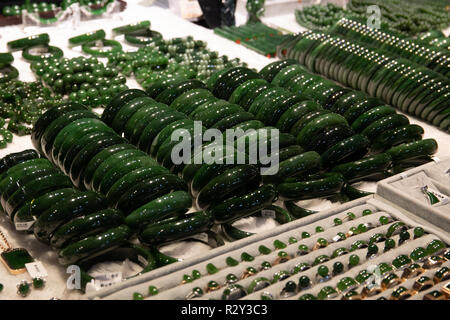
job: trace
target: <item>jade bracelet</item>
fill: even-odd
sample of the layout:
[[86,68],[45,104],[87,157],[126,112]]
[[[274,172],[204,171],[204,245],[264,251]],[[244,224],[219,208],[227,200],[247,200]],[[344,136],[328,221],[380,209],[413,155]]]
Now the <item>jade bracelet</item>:
[[17,78],[19,74],[18,70],[14,67],[10,65],[9,65],[1,69],[0,70],[0,83],[4,83]]
[[[89,42],[82,45],[82,49],[84,53],[90,54],[94,56],[98,56],[103,57],[107,56],[109,53],[113,53],[118,52],[122,50],[122,47],[120,43],[114,40],[101,39],[101,40]],[[110,47],[110,49],[106,49],[100,48],[97,45],[98,42],[101,42],[101,45],[105,47]],[[94,49],[94,48],[99,48],[98,49]]]
[[100,40],[105,39],[106,35],[105,31],[102,29],[90,32],[70,38],[68,39],[70,47],[74,47],[77,46],[85,44],[83,43],[94,42]]
[[38,46],[34,46],[25,48],[22,52],[22,55],[25,60],[30,61],[41,61],[48,58],[59,58],[63,57],[64,53],[63,52],[60,48],[53,46],[44,45],[40,45]]
[[125,40],[129,43],[135,45],[144,45],[149,44],[160,39],[162,39],[162,35],[159,32],[148,29],[147,30],[137,31],[139,32],[129,33],[125,34]]
[[150,21],[146,20],[139,22],[122,26],[114,28],[112,30],[114,36],[122,34],[126,34],[135,32],[147,29],[149,29],[151,25]]
[[7,43],[8,50],[13,51],[21,50],[26,48],[28,47],[40,45],[47,45],[50,41],[49,35],[47,33],[43,33],[43,34],[36,35],[24,38],[11,41]]
[[128,243],[113,250],[96,257],[83,261],[78,264],[81,270],[81,290],[85,293],[86,285],[95,279],[87,273],[89,269],[96,264],[109,261],[121,261],[127,259],[139,265],[144,269],[135,275],[131,276],[124,280],[137,276],[150,271],[158,267],[157,260],[153,254],[146,248],[132,243]]
[[6,65],[8,65],[12,63],[14,59],[11,53],[0,53],[0,67]]

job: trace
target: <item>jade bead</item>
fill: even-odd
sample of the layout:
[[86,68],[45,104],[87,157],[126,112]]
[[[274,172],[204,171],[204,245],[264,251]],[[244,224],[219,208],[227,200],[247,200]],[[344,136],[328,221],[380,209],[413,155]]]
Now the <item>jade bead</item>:
[[310,234],[307,232],[302,232],[301,237],[302,239],[309,238],[310,238]]
[[226,282],[227,284],[231,284],[237,282],[239,280],[237,276],[231,273],[226,276]]
[[41,278],[34,278],[33,281],[33,287],[37,289],[40,289],[44,287],[45,283],[45,281]]
[[184,276],[183,274],[183,283],[189,283],[193,282],[193,278],[189,275],[185,274]]
[[316,233],[324,232],[324,228],[320,226],[317,226],[315,229]]
[[269,263],[271,262],[265,261],[261,263],[261,270],[267,270],[271,268],[273,266]]
[[271,250],[267,247],[263,245],[262,245],[260,246],[259,246],[258,250],[261,254],[266,255],[271,253]]
[[336,236],[334,238],[333,236],[333,241],[336,242],[342,241],[346,239],[347,238],[345,234],[342,232],[338,232]]
[[344,269],[344,267],[343,263],[342,263],[338,261],[333,264],[333,275],[336,275],[342,273]]
[[275,240],[273,244],[276,249],[283,249],[287,247],[287,245],[283,242],[279,240]]
[[290,237],[288,240],[289,244],[293,244],[298,242],[297,238],[294,237]]
[[322,248],[326,247],[328,245],[328,241],[327,240],[323,238],[319,238],[317,241],[317,244]]
[[399,255],[399,256],[395,258],[392,262],[392,264],[396,269],[400,269],[405,267],[406,266],[411,263],[411,259],[406,255]]
[[360,260],[359,256],[355,254],[354,254],[349,257],[349,266],[355,266],[359,264]]
[[309,253],[309,249],[306,245],[302,244],[298,246],[298,248],[297,255],[302,256],[300,255],[305,255]]
[[342,225],[342,223],[343,223],[341,219],[337,218],[335,218],[334,221],[335,226]]
[[390,218],[386,216],[381,216],[379,219],[379,221],[381,225],[385,225],[389,223],[390,222]]
[[133,300],[144,300],[144,296],[140,293],[137,292],[133,293]]
[[214,264],[210,263],[206,265],[206,267],[208,274],[212,275],[213,274],[217,273],[219,270]]
[[414,239],[415,239],[419,238],[423,236],[425,232],[423,228],[421,227],[416,227],[413,232],[414,234]]
[[327,277],[329,273],[329,271],[328,267],[321,265],[323,266],[319,266],[318,271],[318,275],[322,277]]
[[254,257],[246,252],[243,252],[241,255],[241,261],[245,261],[250,262],[254,260]]
[[379,250],[377,245],[375,244],[370,244],[368,247],[367,254],[368,256],[375,255],[378,253],[378,249]]
[[311,283],[310,278],[304,275],[300,277],[299,280],[298,284],[300,289],[305,289],[309,287],[310,287]]
[[385,241],[384,252],[385,252],[394,248],[395,248],[396,245],[394,240],[392,239],[386,239]]
[[372,214],[372,210],[368,209],[364,209],[366,210],[363,210],[362,215],[365,216]]
[[349,220],[353,220],[357,217],[356,216],[354,213],[350,212],[349,213],[348,211],[347,216]]
[[196,280],[201,278],[201,273],[197,270],[193,270],[192,273],[192,278]]
[[227,257],[226,260],[226,264],[229,266],[235,266],[239,264],[239,262],[233,258],[231,257]]
[[431,255],[438,252],[446,247],[444,243],[440,240],[437,239],[433,240],[427,245],[426,250],[428,255]]
[[414,249],[413,250],[410,255],[410,258],[415,261],[419,261],[423,259],[427,256],[427,251],[422,247],[418,247]]
[[359,224],[357,228],[358,235],[359,233],[363,233],[367,231],[367,226],[364,224]]
[[154,286],[149,286],[148,288],[148,292],[149,296],[153,296],[158,294],[158,289]]

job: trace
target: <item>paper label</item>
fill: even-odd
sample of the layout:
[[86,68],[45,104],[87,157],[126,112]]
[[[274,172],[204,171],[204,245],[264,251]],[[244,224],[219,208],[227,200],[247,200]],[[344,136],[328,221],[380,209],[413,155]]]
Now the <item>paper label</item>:
[[191,239],[195,239],[203,242],[208,242],[208,234],[206,233],[201,233],[199,234],[198,234],[191,236]]
[[116,272],[112,273],[106,273],[96,276],[95,275],[94,284],[95,287],[97,291],[98,290],[111,286],[122,281],[122,272]]
[[31,278],[46,278],[48,275],[48,273],[45,268],[41,261],[35,261],[30,263],[25,264],[25,266]]
[[450,202],[448,197],[437,190],[428,186],[425,186],[421,188],[422,194],[423,192],[426,197],[428,201],[428,203],[432,206],[440,206],[445,205]]
[[261,216],[264,217],[275,218],[276,216],[276,214],[274,210],[270,210],[264,209],[262,210],[261,211]]
[[15,229],[18,231],[27,231],[32,227],[35,222],[35,220],[31,221],[25,222],[16,222],[15,225]]

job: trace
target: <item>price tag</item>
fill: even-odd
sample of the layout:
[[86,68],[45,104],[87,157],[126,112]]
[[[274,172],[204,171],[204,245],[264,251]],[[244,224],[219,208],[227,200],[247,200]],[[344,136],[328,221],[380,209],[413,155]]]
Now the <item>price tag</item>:
[[113,273],[106,273],[96,276],[95,275],[94,284],[95,288],[96,286],[96,291],[113,285],[122,281],[122,272],[115,272]]
[[202,233],[198,234],[191,236],[191,239],[195,239],[203,242],[208,242],[208,240],[209,238],[207,233]]
[[32,227],[35,222],[35,220],[31,221],[25,222],[16,222],[15,225],[15,229],[18,231],[27,231]]
[[270,210],[264,209],[265,210],[261,210],[261,216],[264,217],[275,218],[276,216],[276,214],[274,210]]
[[36,261],[29,263],[25,264],[25,266],[31,278],[46,278],[48,275],[48,273],[42,263],[43,262],[37,261]]

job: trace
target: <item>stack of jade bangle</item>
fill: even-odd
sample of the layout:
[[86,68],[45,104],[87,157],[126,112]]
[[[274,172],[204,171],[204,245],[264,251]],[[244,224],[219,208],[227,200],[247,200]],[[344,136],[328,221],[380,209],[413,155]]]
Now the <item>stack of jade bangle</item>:
[[46,59],[53,58],[58,59],[63,57],[63,52],[60,48],[53,46],[49,46],[50,39],[47,33],[40,34],[24,38],[11,41],[7,43],[8,51],[15,51],[22,50],[22,55],[24,59],[30,62],[38,61],[42,61]]
[[408,299],[445,300],[449,298],[448,283],[450,276],[450,249],[439,237],[426,231],[420,226],[407,224],[389,213],[363,203],[324,219],[248,244],[212,258],[205,262],[200,262],[162,278],[156,278],[146,283],[139,284],[139,288],[149,287],[147,292],[135,291],[130,298],[137,299],[152,299],[156,295],[156,299],[206,299],[213,300],[260,299],[264,300],[281,299],[317,300],[337,299],[346,300],[379,299],[401,300]]
[[[412,54],[408,55],[409,60],[398,57],[403,51],[395,46],[386,45],[383,50],[376,49],[364,44],[355,43],[344,38],[327,34],[314,32],[304,32],[291,38],[279,47],[278,54],[283,57],[292,58],[312,72],[323,75],[346,86],[366,93],[373,97],[373,101],[382,101],[403,111],[417,116],[437,126],[447,132],[450,128],[450,112],[448,102],[449,86],[446,55],[441,52],[425,49],[416,51],[411,49],[414,45],[409,46]],[[286,85],[291,85],[292,89],[301,93],[308,90],[320,91],[315,82],[311,81],[311,85],[307,87],[298,85],[291,81]],[[357,108],[358,116],[373,107],[366,104],[366,108]],[[353,113],[352,108],[344,107],[343,112]],[[397,55],[385,50],[399,50]],[[429,67],[419,65],[414,61],[420,61]],[[404,43],[408,47],[408,40],[398,41]],[[352,125],[355,118],[350,119]]]
[[252,50],[257,52],[270,58],[276,56],[276,47],[284,40],[285,36],[280,31],[270,27],[260,22],[255,23],[249,23],[245,25],[237,27],[238,26],[215,28],[214,33],[237,43],[245,46]]
[[[107,197],[93,191],[84,191],[76,188],[71,182],[69,178],[60,171],[48,160],[40,157],[35,150],[26,150],[22,152],[11,154],[0,160],[0,178],[1,204],[3,211],[7,214],[18,230],[32,232],[38,240],[50,246],[53,250],[57,251],[60,263],[64,265],[78,264],[82,269],[81,282],[81,290],[85,290],[87,283],[94,279],[86,273],[92,265],[104,261],[113,261],[117,259],[128,259],[141,265],[143,269],[140,273],[148,272],[153,269],[177,261],[164,255],[154,248],[145,248],[127,241],[133,236],[133,230],[124,223],[124,212],[108,205]],[[48,112],[45,117],[49,119],[50,114]]]

